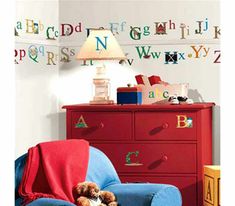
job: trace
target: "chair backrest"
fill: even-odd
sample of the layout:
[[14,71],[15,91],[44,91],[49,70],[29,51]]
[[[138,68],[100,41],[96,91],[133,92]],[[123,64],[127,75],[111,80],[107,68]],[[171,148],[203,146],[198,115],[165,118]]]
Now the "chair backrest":
[[[118,176],[114,167],[111,162],[105,154],[99,150],[95,148],[90,146],[89,153],[89,161],[87,174],[86,179],[86,181],[91,181],[97,183],[100,188],[102,189],[107,186],[114,184],[120,183],[120,180]],[[19,196],[18,193],[18,189],[22,178],[23,172],[27,157],[27,154],[24,154],[15,161],[15,196],[16,200]]]
[[90,156],[89,160],[88,169],[86,180],[89,181],[97,183],[100,188],[102,189],[110,185],[120,183],[120,180],[113,165],[106,155],[101,151],[96,148],[90,146]]

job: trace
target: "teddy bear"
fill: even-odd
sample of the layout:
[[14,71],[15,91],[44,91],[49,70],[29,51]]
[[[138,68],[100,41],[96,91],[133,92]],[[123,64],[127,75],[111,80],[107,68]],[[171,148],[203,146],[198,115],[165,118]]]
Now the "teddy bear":
[[92,182],[84,181],[86,182],[79,183],[73,188],[73,192],[75,200],[77,206],[118,206],[118,204],[116,201],[115,195],[111,192],[107,191],[101,191],[97,184],[93,182]]

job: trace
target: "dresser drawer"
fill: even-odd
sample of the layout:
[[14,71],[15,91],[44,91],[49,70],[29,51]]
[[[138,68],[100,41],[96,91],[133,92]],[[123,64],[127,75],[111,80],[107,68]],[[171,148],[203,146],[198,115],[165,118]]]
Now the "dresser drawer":
[[176,186],[180,191],[182,196],[183,202],[183,206],[196,206],[197,204],[197,181],[196,177],[183,177],[173,176],[175,177],[169,176],[162,177],[150,176],[145,176],[147,175],[139,176],[126,176],[120,175],[120,178],[123,183],[129,182],[128,183],[138,182],[147,183],[145,182],[154,183],[170,184]]
[[131,139],[132,135],[132,116],[130,112],[76,112],[72,112],[71,123],[72,128],[71,129],[71,138],[84,138],[88,140],[110,140],[108,141],[117,140],[127,140]]
[[179,112],[135,112],[135,139],[138,140],[195,140],[197,136],[196,132],[197,120],[196,116],[196,112],[183,112],[185,113]]
[[118,172],[131,173],[182,173],[196,173],[196,145],[194,144],[165,143],[149,144],[145,143],[139,144],[135,143],[117,144],[108,144],[96,143],[91,145],[93,145],[103,151],[110,159]]

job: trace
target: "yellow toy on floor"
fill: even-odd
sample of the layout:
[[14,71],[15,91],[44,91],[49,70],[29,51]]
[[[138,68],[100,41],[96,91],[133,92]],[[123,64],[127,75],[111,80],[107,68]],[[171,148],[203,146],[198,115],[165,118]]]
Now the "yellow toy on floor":
[[204,166],[204,206],[220,206],[220,166],[212,166],[207,165],[209,166]]

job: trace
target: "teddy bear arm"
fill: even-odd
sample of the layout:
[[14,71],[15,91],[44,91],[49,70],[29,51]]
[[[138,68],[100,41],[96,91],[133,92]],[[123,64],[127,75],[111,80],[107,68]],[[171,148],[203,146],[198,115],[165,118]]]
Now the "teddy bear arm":
[[102,200],[102,202],[108,205],[110,203],[115,201],[116,199],[115,195],[111,192],[107,191],[101,191],[100,194],[100,196]]
[[118,206],[118,203],[115,201],[111,202],[107,205],[110,206]]

